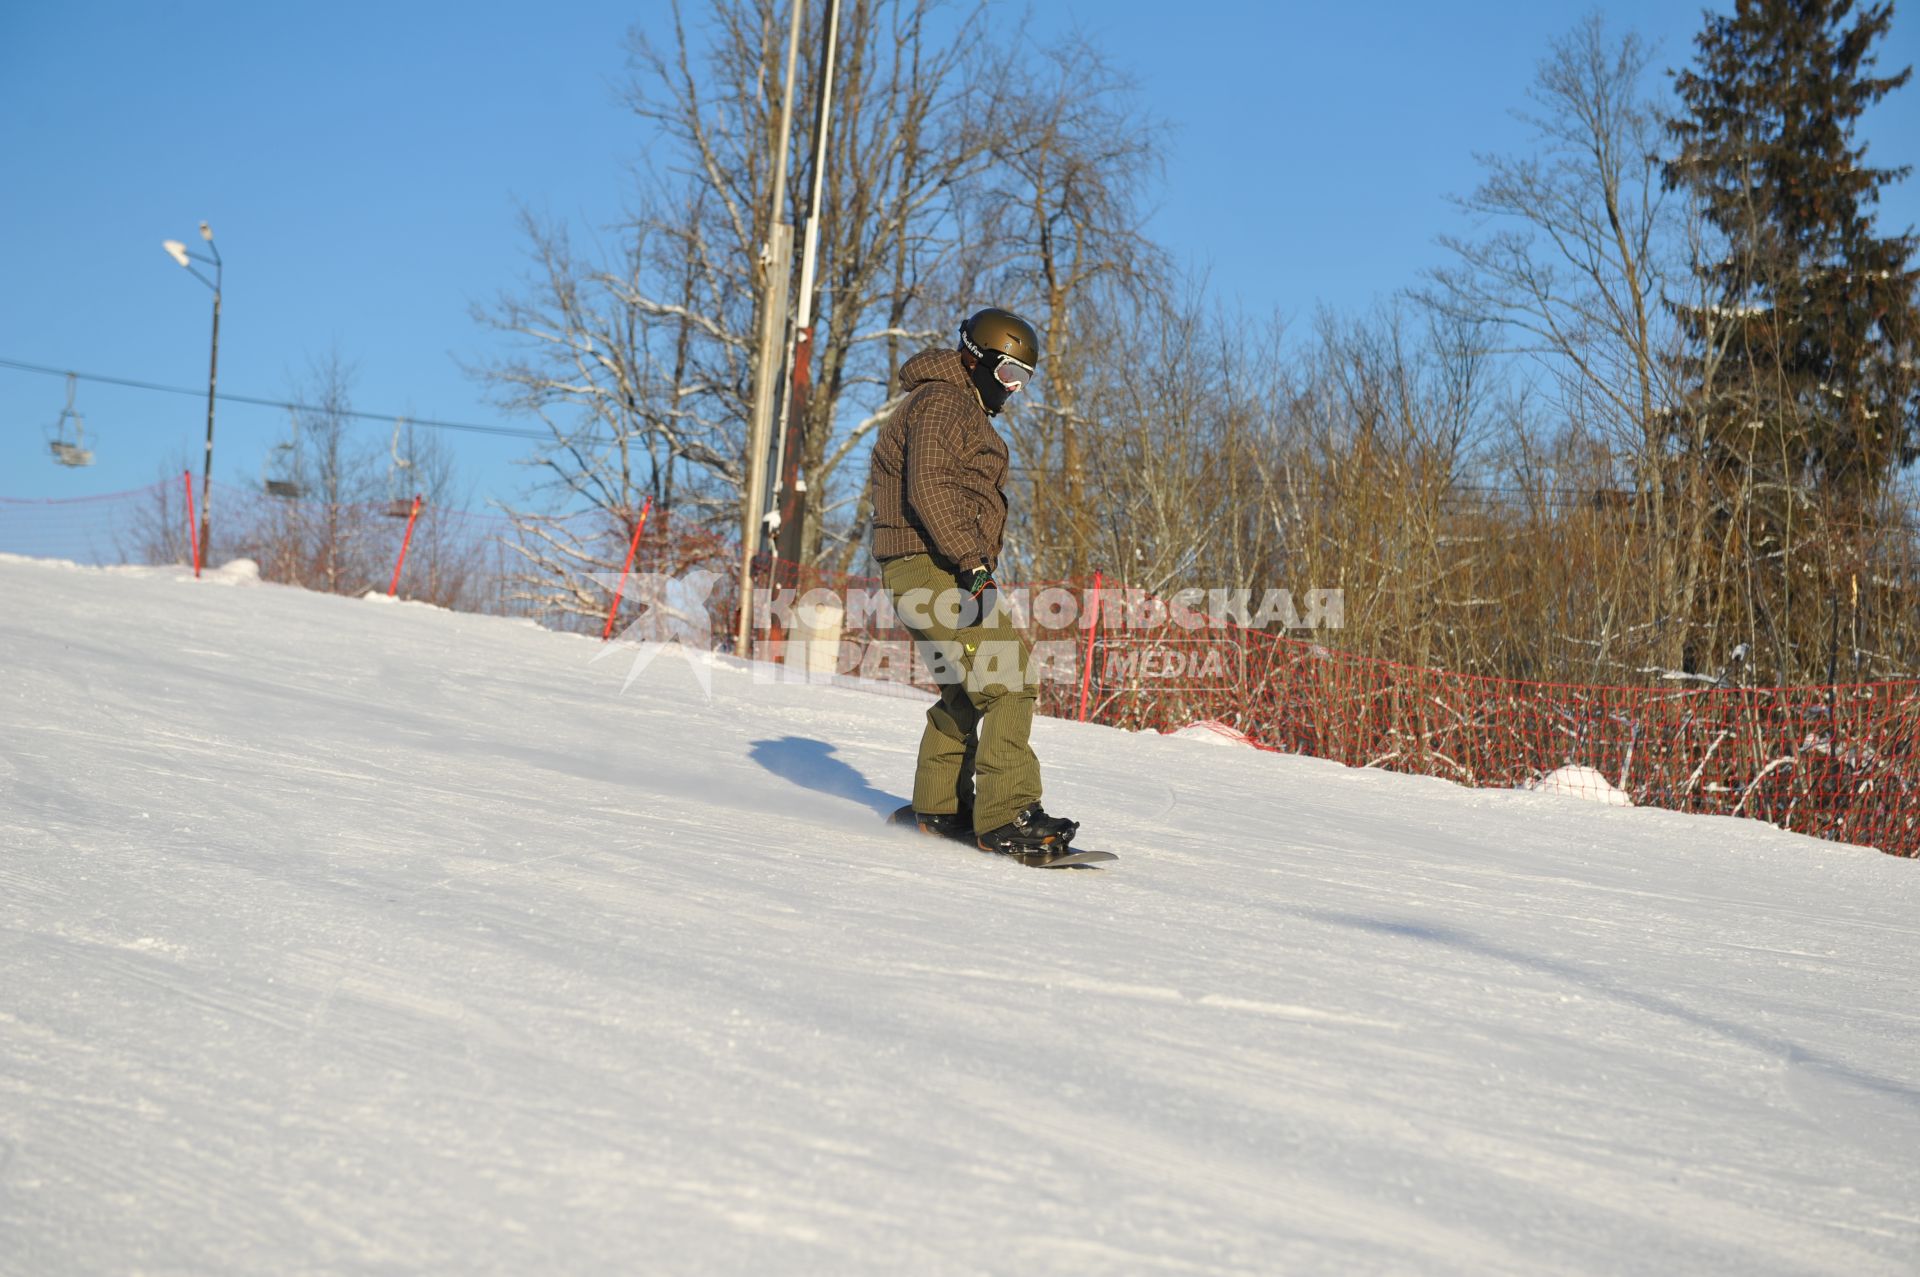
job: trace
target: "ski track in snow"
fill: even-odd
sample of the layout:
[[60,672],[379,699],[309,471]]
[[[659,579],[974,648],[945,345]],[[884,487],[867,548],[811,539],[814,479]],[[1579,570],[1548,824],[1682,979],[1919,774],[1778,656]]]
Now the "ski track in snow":
[[0,1273],[518,1272],[803,1273],[1902,1273],[1920,1268],[1919,866],[1734,820],[1600,806],[1553,795],[1481,790],[1046,719],[1036,727],[1050,803],[1123,859],[1104,870],[1040,872],[881,828],[908,789],[922,701],[837,688],[765,685],[715,657],[709,701],[686,660],[666,652],[622,694],[628,661],[593,642],[510,622],[151,569],[88,570],[0,555]]

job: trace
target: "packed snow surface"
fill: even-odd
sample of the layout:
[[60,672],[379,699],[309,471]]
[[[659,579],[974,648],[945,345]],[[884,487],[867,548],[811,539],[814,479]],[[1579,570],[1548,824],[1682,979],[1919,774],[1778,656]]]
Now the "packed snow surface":
[[662,654],[623,690],[635,653],[513,622],[258,585],[244,569],[196,584],[175,570],[83,570],[0,558],[0,1272],[65,1273],[1914,1273],[1920,1260],[1920,865],[1739,822],[1492,791],[1048,720],[1036,729],[1052,808],[1084,821],[1083,842],[1121,854],[1107,870],[1042,871],[880,827],[906,793],[920,724],[915,701],[840,688],[765,685],[733,661]]

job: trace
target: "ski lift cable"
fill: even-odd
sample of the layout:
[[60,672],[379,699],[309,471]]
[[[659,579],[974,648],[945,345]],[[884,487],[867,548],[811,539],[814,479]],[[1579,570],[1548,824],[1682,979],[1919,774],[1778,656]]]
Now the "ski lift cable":
[[[205,389],[173,386],[108,375],[78,372],[0,356],[0,367],[124,387],[204,398]],[[1457,484],[1456,492],[1501,496],[1539,495],[1549,502],[1590,502],[1593,497],[1593,489],[1550,486],[1535,488],[1513,485],[1483,484]],[[553,441],[553,433],[505,426],[412,417],[408,415],[397,418],[424,427],[548,443]],[[331,410],[310,405],[219,391],[217,400],[295,411],[322,412]],[[366,421],[395,421],[397,414],[364,410],[346,410],[339,415]],[[1040,468],[1016,463],[1009,468],[1018,473],[1034,473]]]
[[[0,366],[41,374],[58,376],[142,390],[179,394],[203,399],[206,394],[205,388],[185,388],[102,374],[94,374],[57,368],[0,356]],[[552,440],[552,433],[512,427],[422,418],[407,416],[411,424],[432,428],[547,442]],[[300,403],[219,391],[214,397],[220,401],[307,412],[335,411]],[[396,418],[394,413],[360,410],[344,410],[339,415],[361,420],[388,422]]]

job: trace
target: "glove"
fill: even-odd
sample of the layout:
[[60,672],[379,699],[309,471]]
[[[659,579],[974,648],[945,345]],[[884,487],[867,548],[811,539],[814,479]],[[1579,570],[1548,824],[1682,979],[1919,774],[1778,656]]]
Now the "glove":
[[969,573],[962,573],[961,582],[972,597],[977,598],[988,588],[997,589],[997,584],[994,579],[990,565],[982,564]]

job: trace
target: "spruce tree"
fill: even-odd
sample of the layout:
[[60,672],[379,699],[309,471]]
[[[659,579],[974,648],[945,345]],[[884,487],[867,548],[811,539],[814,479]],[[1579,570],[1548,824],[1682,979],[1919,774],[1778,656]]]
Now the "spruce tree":
[[1702,300],[1678,308],[1701,427],[1691,435],[1710,455],[1701,459],[1758,502],[1772,525],[1814,505],[1858,520],[1893,472],[1920,457],[1920,381],[1915,372],[1920,313],[1916,308],[1915,234],[1877,235],[1873,214],[1881,189],[1909,170],[1871,167],[1853,133],[1862,111],[1908,81],[1912,69],[1875,77],[1873,47],[1890,25],[1892,3],[1867,6],[1850,23],[1852,0],[1737,0],[1732,16],[1708,14],[1693,67],[1674,76],[1683,111],[1668,126],[1679,151],[1665,167],[1668,186],[1690,190],[1723,243],[1700,264]]

